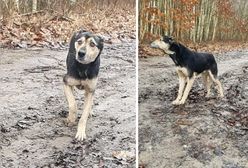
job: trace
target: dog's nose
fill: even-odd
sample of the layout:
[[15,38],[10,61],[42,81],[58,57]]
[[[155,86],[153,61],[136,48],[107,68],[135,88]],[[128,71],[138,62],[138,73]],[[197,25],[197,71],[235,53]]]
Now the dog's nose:
[[80,52],[79,50],[78,55],[81,59],[82,58],[86,55],[85,54],[84,52]]
[[80,49],[78,53],[78,55],[81,59],[82,58],[85,56],[85,50],[84,49]]

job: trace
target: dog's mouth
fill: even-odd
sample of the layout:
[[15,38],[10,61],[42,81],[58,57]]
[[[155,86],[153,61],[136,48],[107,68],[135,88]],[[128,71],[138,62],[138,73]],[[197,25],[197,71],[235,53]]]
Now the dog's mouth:
[[84,48],[80,48],[77,54],[77,59],[82,62],[86,60],[85,59],[86,52]]
[[76,60],[80,63],[83,64],[87,64],[91,62],[87,60],[85,56],[86,56],[86,53],[84,52],[80,52],[80,50],[77,54]]
[[85,59],[85,54],[86,56],[85,52],[79,52],[81,51],[77,52],[76,60],[82,64],[87,64],[88,63]]
[[168,46],[164,47],[160,47],[164,45],[162,45],[163,43],[161,41],[157,40],[153,42],[149,45],[153,48],[160,49],[161,50],[166,54],[170,55],[176,53],[172,51],[171,51],[167,48],[170,48]]

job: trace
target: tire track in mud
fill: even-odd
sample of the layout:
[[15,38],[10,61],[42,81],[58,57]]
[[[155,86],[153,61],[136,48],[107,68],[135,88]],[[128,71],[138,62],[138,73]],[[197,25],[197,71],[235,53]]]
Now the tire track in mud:
[[141,59],[139,65],[139,147],[139,164],[145,167],[162,167],[199,168],[218,167],[227,168],[231,167],[242,168],[248,167],[248,129],[248,95],[248,73],[247,68],[248,62],[247,51],[241,52],[231,52],[216,56],[219,67],[220,75],[220,79],[223,85],[225,93],[225,98],[221,100],[215,97],[214,95],[209,98],[204,98],[205,90],[200,78],[197,79],[191,91],[186,104],[182,106],[174,106],[170,104],[176,96],[178,85],[178,80],[171,60],[167,57],[156,57],[145,59]]
[[[101,67],[97,89],[95,94],[93,110],[95,115],[88,120],[87,129],[87,139],[82,142],[78,142],[73,139],[76,133],[76,126],[67,127],[63,122],[68,112],[68,105],[63,94],[62,85],[62,77],[65,73],[65,62],[67,51],[62,51],[40,50],[34,51],[18,50],[1,50],[1,57],[0,66],[2,71],[0,74],[0,99],[1,103],[0,108],[0,115],[1,119],[0,126],[0,167],[80,167],[130,167],[135,165],[135,160],[134,156],[135,150],[135,87],[130,87],[135,85],[135,42],[112,45],[106,45],[101,57]],[[76,99],[78,106],[79,118],[82,111],[83,103],[83,91],[76,91]],[[128,157],[116,155],[117,152],[128,153]]]

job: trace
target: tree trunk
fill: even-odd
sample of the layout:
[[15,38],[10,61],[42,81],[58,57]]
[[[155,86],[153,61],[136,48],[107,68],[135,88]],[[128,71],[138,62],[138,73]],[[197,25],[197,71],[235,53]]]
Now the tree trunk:
[[32,0],[32,12],[36,12],[37,10],[37,0]]

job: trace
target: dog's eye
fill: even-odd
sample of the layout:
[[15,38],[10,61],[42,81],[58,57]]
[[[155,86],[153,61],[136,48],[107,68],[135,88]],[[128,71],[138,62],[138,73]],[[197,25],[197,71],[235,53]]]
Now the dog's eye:
[[91,47],[95,47],[95,43],[91,41],[90,44]]
[[79,45],[82,45],[83,41],[82,43],[82,40],[79,40],[77,41]]

